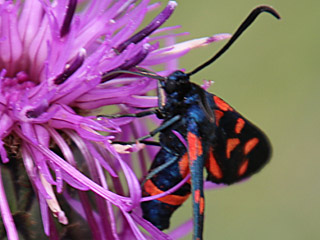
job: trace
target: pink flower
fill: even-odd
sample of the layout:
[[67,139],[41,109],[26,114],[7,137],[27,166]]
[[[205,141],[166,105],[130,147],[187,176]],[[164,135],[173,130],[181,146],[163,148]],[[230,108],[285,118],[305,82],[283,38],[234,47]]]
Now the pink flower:
[[[170,239],[170,237],[157,229],[139,216],[141,196],[140,179],[148,171],[139,145],[119,150],[111,141],[119,132],[127,132],[126,136],[135,138],[148,132],[143,120],[127,119],[99,119],[95,117],[102,106],[117,105],[124,112],[132,112],[139,108],[156,107],[158,98],[145,95],[156,87],[157,83],[154,79],[136,76],[117,76],[107,77],[106,73],[117,69],[128,70],[137,66],[151,70],[153,66],[162,64],[164,69],[157,74],[167,75],[177,68],[177,59],[195,47],[204,46],[212,42],[227,38],[227,34],[175,44],[174,40],[179,34],[171,34],[176,27],[159,28],[170,17],[177,4],[173,0],[145,27],[141,31],[137,32],[146,14],[157,8],[159,4],[149,5],[149,0],[142,0],[138,5],[132,0],[103,0],[81,1],[71,0],[48,1],[42,0],[0,1],[0,154],[2,163],[0,167],[5,176],[0,177],[0,211],[8,239],[18,239],[18,229],[21,235],[30,234],[22,225],[28,222],[18,221],[17,212],[29,213],[33,198],[27,199],[22,190],[25,186],[16,182],[22,177],[21,172],[26,172],[40,208],[44,233],[52,239],[60,239],[68,229],[61,232],[54,222],[53,216],[63,225],[74,223],[76,219],[70,220],[69,212],[75,212],[82,218],[81,223],[88,228],[92,239],[148,239],[148,234],[142,233],[138,226],[145,228],[154,239]],[[21,199],[31,203],[9,208],[7,195],[9,191],[3,182],[9,180],[8,173],[13,178],[14,196],[18,204]],[[131,154],[119,154],[138,150],[139,170]],[[147,148],[148,160],[153,158],[156,149]],[[165,46],[161,48],[159,42]]]

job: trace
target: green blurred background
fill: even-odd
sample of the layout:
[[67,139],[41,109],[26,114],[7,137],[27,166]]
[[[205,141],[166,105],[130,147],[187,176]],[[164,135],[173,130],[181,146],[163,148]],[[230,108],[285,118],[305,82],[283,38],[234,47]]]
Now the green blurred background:
[[[194,76],[193,80],[200,82],[204,79],[216,81],[209,90],[224,99],[241,113],[266,132],[273,144],[273,156],[271,162],[248,182],[227,188],[206,192],[206,213],[204,239],[229,239],[246,240],[257,239],[261,240],[278,239],[285,240],[320,239],[320,190],[319,127],[320,117],[319,104],[320,74],[319,59],[320,53],[319,49],[320,39],[319,29],[320,11],[320,1],[304,1],[298,0],[284,1],[235,0],[189,1],[181,0],[173,16],[166,25],[183,25],[182,31],[190,31],[190,36],[179,38],[180,41],[226,32],[233,33],[238,26],[255,6],[264,4],[273,6],[283,18],[279,21],[267,14],[262,14],[229,51],[213,65]],[[196,49],[181,59],[180,67],[191,70],[208,58],[221,47],[220,42],[204,49]],[[173,215],[172,225],[178,225],[191,216],[191,204],[190,200]],[[190,235],[184,239],[191,239]]]

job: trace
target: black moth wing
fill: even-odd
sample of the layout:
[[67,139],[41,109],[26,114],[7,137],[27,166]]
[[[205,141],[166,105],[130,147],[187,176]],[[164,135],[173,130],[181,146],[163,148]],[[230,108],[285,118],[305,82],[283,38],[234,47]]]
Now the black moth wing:
[[271,156],[271,146],[265,134],[258,128],[242,116],[228,104],[220,98],[212,94],[208,94],[211,101],[215,118],[214,124],[216,125],[215,137],[210,148],[206,162],[206,167],[208,174],[207,180],[217,183],[231,184],[242,180],[258,172],[269,160]]

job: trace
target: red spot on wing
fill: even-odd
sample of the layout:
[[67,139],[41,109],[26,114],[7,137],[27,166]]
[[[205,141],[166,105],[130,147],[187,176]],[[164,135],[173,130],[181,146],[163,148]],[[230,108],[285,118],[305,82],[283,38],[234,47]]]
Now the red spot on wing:
[[[181,205],[184,201],[186,201],[190,194],[188,194],[184,196],[174,195],[172,194],[156,199],[164,203],[172,205],[177,206]],[[157,195],[162,193],[164,192],[157,187],[157,186],[153,184],[153,183],[149,178],[144,185],[144,190],[151,196]]]
[[215,111],[215,121],[217,126],[219,126],[220,119],[223,117],[224,113],[223,112],[219,110],[215,110],[214,113]]
[[213,97],[213,98],[218,108],[222,110],[223,111],[233,111],[233,108],[228,104],[220,98],[216,96]]
[[187,153],[182,156],[181,161],[180,159],[178,163],[179,165],[179,169],[180,173],[183,178],[187,176],[187,175],[190,171],[189,168],[188,155]]
[[238,134],[240,134],[245,124],[245,122],[242,118],[238,118],[237,121],[236,125],[235,126],[235,132]]
[[258,144],[259,140],[258,138],[253,138],[249,140],[245,143],[244,150],[244,154],[246,155]]
[[212,149],[210,149],[209,154],[209,159],[207,161],[206,166],[209,171],[215,178],[220,179],[224,176],[223,175],[221,169],[216,160],[214,156],[213,157],[213,153]]
[[241,141],[237,138],[230,138],[227,140],[226,151],[226,157],[229,159],[231,155],[231,153],[237,146],[240,142]]
[[238,171],[238,175],[241,176],[245,173],[248,167],[248,164],[249,162],[247,158],[241,165]]
[[188,147],[189,159],[190,157],[189,161],[192,165],[192,162],[196,160],[198,156],[200,156],[203,154],[202,145],[200,140],[196,135],[191,132],[188,132],[187,137],[188,143]]
[[203,215],[204,213],[204,199],[202,196],[200,199],[199,206],[200,210],[200,214]]
[[195,190],[195,194],[194,199],[195,197],[194,201],[197,203],[201,202],[200,201],[200,190],[198,189],[199,190]]
[[195,190],[195,192],[194,199],[195,203],[199,204],[199,211],[202,216],[204,212],[204,199],[205,198],[201,197],[199,188],[198,190]]

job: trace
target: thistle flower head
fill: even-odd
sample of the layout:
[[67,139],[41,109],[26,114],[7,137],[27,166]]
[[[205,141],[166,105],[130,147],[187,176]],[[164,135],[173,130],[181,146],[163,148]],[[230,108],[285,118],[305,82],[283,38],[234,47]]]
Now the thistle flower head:
[[[140,145],[120,150],[111,142],[118,133],[125,132],[123,140],[149,132],[143,122],[132,119],[99,119],[94,116],[102,106],[117,105],[123,111],[132,112],[139,108],[157,107],[157,98],[146,95],[149,91],[155,89],[157,84],[155,80],[144,77],[123,75],[107,77],[109,72],[116,70],[129,70],[138,67],[151,70],[153,66],[163,64],[163,70],[157,74],[167,75],[177,68],[177,59],[193,48],[229,37],[229,35],[222,35],[176,44],[174,40],[178,34],[172,34],[173,27],[160,28],[162,24],[170,17],[177,4],[173,0],[148,24],[143,23],[141,32],[137,31],[147,13],[157,8],[159,4],[149,5],[149,0],[143,0],[137,5],[134,0],[107,1],[103,0],[81,1],[74,0],[50,1],[41,0],[7,1],[0,1],[0,153],[2,164],[0,168],[0,211],[8,239],[18,239],[18,229],[23,236],[29,233],[16,223],[18,212],[29,212],[32,202],[20,204],[21,199],[28,202],[22,195],[22,183],[14,185],[14,194],[17,200],[16,207],[9,206],[4,186],[2,173],[9,174],[15,181],[21,178],[21,170],[25,171],[33,190],[28,196],[35,195],[40,207],[44,232],[54,240],[62,236],[53,220],[54,216],[60,224],[69,225],[70,217],[61,204],[65,203],[83,219],[91,233],[91,239],[147,239],[149,234],[140,232],[138,225],[142,226],[156,239],[170,239],[164,234],[140,217],[139,209],[141,198],[140,177],[147,172],[143,155],[138,151],[139,171],[135,171],[136,164],[129,153],[124,155],[119,153],[141,150]],[[147,149],[148,158],[152,159],[155,149]]]

